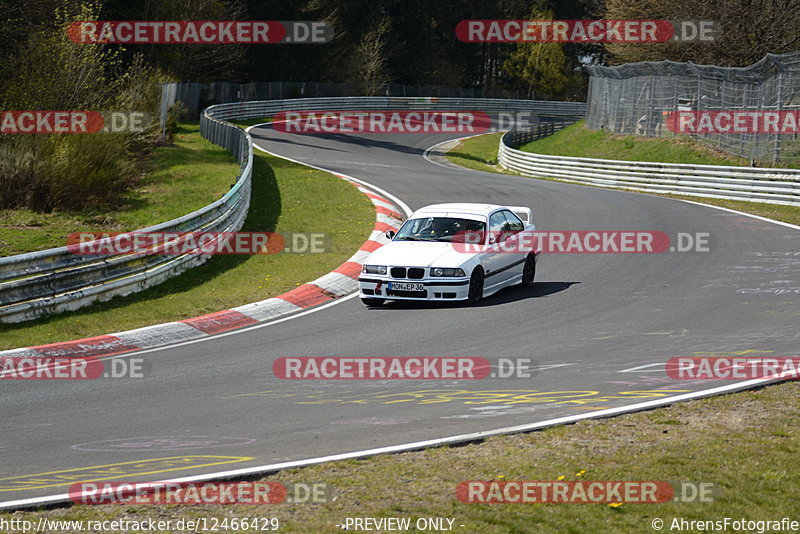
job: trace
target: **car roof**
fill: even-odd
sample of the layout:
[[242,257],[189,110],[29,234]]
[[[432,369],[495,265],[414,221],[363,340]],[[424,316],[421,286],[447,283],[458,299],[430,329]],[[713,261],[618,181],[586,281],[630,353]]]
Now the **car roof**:
[[437,204],[424,207],[416,211],[412,214],[412,218],[419,217],[443,216],[468,215],[486,217],[492,212],[505,206],[481,203],[444,203],[442,204]]

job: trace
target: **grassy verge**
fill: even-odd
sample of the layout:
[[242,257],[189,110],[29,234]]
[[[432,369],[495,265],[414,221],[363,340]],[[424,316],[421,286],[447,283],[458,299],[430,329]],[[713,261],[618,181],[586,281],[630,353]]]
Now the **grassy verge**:
[[76,213],[36,213],[29,210],[0,210],[0,257],[65,245],[69,233],[84,231],[130,231],[166,221],[189,213],[220,198],[229,188],[239,169],[234,157],[228,152],[217,147],[201,137],[198,124],[182,124],[175,134],[174,145],[155,148],[145,163],[147,171],[135,189],[125,194],[117,209],[105,211],[89,210]]
[[[800,477],[796,476],[800,451],[800,414],[796,409],[800,383],[790,382],[761,389],[673,405],[662,409],[558,427],[532,433],[490,438],[483,442],[459,447],[443,447],[396,455],[336,462],[281,472],[263,479],[283,483],[325,483],[335,488],[336,500],[322,505],[284,504],[265,506],[82,506],[17,513],[12,517],[36,522],[43,514],[51,519],[99,520],[125,518],[141,520],[210,517],[279,517],[281,532],[342,532],[335,526],[348,517],[453,517],[455,532],[508,533],[541,532],[575,533],[592,532],[654,532],[650,524],[655,517],[663,520],[667,532],[673,520],[776,519],[792,515],[800,489]],[[460,482],[470,480],[524,480],[553,481],[562,477],[566,480],[629,480],[668,481],[676,488],[682,482],[712,484],[711,502],[670,502],[659,504],[624,504],[616,508],[605,504],[466,504],[455,499],[455,488]]]
[[[374,224],[374,210],[369,200],[350,184],[329,174],[256,152],[250,212],[242,231],[309,232],[324,233],[332,238],[332,250],[321,254],[285,254],[242,256],[218,256],[180,276],[137,294],[95,304],[84,309],[34,321],[9,325],[0,325],[0,350],[67,340],[136,328],[148,325],[183,319],[279,295],[332,270],[350,257],[367,238]],[[215,178],[228,187],[233,173],[229,170]]]
[[454,148],[445,155],[447,159],[456,164],[474,170],[493,172],[502,172],[502,170],[497,164],[497,159],[498,145],[503,133],[493,133],[478,136],[467,139],[461,142]]
[[[499,140],[500,134],[489,134],[463,140],[445,156],[452,162],[473,169],[494,172],[509,173],[496,165]],[[800,224],[800,207],[764,204],[751,202],[666,194],[642,193],[694,201],[728,208],[794,224]],[[563,151],[555,155],[604,158],[609,157],[603,148],[594,153],[587,147],[573,149],[568,136],[573,135],[577,137],[583,136],[585,130],[573,125],[547,138],[525,145],[538,153],[553,154],[554,146]],[[669,151],[655,150],[651,152],[642,152],[639,148],[629,153],[637,156],[623,157],[619,154],[613,155],[614,159],[636,159],[650,161],[664,161],[652,158],[672,151],[675,147],[669,147]],[[544,149],[537,143],[543,143],[557,136],[561,136],[556,145],[549,145]],[[648,146],[654,143],[670,143],[670,141],[644,139]],[[692,156],[684,154],[682,162],[689,162]],[[553,178],[539,177],[541,179],[558,181]],[[711,164],[731,164],[718,161]]]
[[522,145],[520,150],[549,155],[559,155],[631,161],[646,161],[674,163],[722,165],[749,165],[748,160],[716,150],[687,136],[676,137],[667,139],[617,135],[604,131],[592,130],[585,127],[582,120],[548,137]]

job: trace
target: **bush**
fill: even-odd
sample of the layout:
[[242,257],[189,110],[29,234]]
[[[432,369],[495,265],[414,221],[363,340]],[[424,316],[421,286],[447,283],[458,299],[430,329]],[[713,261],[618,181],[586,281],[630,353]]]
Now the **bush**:
[[112,134],[108,133],[67,135],[45,134],[0,136],[0,208],[27,208],[38,211],[78,211],[93,207],[108,208],[120,200],[137,175],[137,158],[159,139],[158,114],[160,107],[160,83],[167,80],[163,73],[146,65],[141,55],[135,56],[126,64],[121,61],[119,51],[101,44],[74,44],[67,39],[67,29],[73,20],[97,20],[102,6],[97,1],[73,2],[63,0],[61,7],[56,8],[50,21],[26,35],[26,40],[14,49],[5,69],[7,76],[0,81],[0,109],[21,110],[54,110],[129,111],[144,112],[154,119],[142,133]]
[[108,208],[134,180],[137,174],[136,165],[128,153],[125,136],[112,134],[87,134],[63,136],[39,136],[4,144],[0,153],[0,171],[2,175],[0,190],[0,208],[26,207],[41,212],[82,210],[88,208]]

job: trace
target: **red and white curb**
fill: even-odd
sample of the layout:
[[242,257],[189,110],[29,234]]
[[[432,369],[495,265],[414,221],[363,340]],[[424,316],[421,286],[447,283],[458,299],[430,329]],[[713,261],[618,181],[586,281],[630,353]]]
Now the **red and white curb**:
[[289,292],[276,297],[197,317],[111,334],[65,342],[0,351],[0,357],[69,357],[96,358],[163,346],[222,333],[281,317],[328,302],[351,293],[358,288],[357,278],[368,254],[388,242],[385,232],[398,229],[410,211],[400,200],[370,184],[342,174],[332,173],[353,185],[371,200],[376,210],[376,222],[368,239],[353,256],[333,271],[311,282],[304,284]]

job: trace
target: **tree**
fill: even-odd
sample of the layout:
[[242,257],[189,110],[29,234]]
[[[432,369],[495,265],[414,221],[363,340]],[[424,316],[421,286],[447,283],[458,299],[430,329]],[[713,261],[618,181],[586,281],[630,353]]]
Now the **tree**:
[[[49,20],[42,20],[17,46],[8,62],[6,72],[14,74],[3,80],[3,107],[10,110],[75,111],[137,110],[155,115],[157,108],[157,82],[162,75],[136,58],[128,67],[120,60],[118,50],[103,44],[75,44],[67,38],[67,29],[74,20],[96,20],[100,10],[99,4],[92,2],[76,4],[63,0],[62,5],[51,12]],[[44,211],[60,209],[73,210],[112,204],[132,184],[139,171],[130,150],[135,134],[92,133],[76,135],[0,135],[0,208],[24,207]]]
[[356,86],[360,93],[366,96],[372,96],[377,94],[383,86],[391,81],[387,66],[387,36],[390,30],[390,21],[385,16],[378,21],[374,28],[364,34],[358,44],[354,55],[352,72],[354,73]]
[[[126,59],[130,61],[134,54],[143,54],[147,63],[169,73],[178,81],[212,82],[219,81],[239,81],[243,71],[246,50],[244,45],[230,44],[148,44],[144,45],[127,45]],[[107,20],[247,20],[247,12],[241,0],[172,0],[161,2],[156,2],[137,0],[112,0],[103,7],[102,16]],[[256,46],[278,46],[276,45],[252,45]]]
[[708,0],[700,3],[695,0],[606,0],[603,14],[606,19],[658,19],[692,21],[717,21],[720,31],[712,42],[674,42],[639,44],[610,43],[606,45],[611,65],[629,62],[669,60],[728,66],[744,66],[754,63],[769,53],[782,53],[795,51],[800,45],[800,3],[796,0]]
[[101,109],[109,104],[118,87],[118,82],[109,71],[120,66],[117,52],[102,44],[86,44],[76,45],[68,40],[66,29],[73,20],[92,20],[98,16],[99,4],[88,2],[73,7],[65,1],[63,6],[55,9],[50,21],[37,28],[20,43],[8,62],[8,72],[14,74],[5,80],[3,102],[7,109],[85,109]]
[[[526,82],[528,86],[528,97],[533,98],[534,94],[542,93],[552,97],[565,87],[569,79],[565,72],[568,67],[567,57],[560,43],[546,43],[530,41],[517,43],[515,50],[503,64],[503,70],[510,76]],[[530,20],[552,20],[555,16],[552,10],[534,7],[530,16]]]

